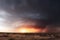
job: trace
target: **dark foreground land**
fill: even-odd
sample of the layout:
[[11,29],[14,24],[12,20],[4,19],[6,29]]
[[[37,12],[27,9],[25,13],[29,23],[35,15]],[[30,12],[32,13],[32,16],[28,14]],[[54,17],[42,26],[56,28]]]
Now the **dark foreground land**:
[[60,33],[0,33],[0,40],[60,40]]

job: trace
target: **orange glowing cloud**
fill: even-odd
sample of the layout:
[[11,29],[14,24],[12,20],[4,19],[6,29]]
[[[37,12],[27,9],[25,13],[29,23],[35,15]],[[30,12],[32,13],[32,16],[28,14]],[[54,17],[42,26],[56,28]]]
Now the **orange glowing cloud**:
[[15,26],[16,28],[15,32],[22,33],[38,33],[45,32],[47,30],[37,27],[36,24],[33,22],[17,22],[14,24],[14,28]]
[[42,29],[30,28],[19,28],[17,31],[20,33],[37,33],[42,32]]

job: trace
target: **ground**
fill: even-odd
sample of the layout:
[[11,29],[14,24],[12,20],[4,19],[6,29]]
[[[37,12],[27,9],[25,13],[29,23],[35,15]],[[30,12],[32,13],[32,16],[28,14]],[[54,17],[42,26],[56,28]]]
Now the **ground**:
[[0,40],[60,40],[60,33],[0,33]]

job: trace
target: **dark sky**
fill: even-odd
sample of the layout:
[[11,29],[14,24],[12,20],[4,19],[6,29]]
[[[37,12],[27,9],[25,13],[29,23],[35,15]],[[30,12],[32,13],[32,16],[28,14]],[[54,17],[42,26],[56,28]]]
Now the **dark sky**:
[[9,16],[9,14],[6,19],[12,21],[10,22],[18,20],[21,18],[23,18],[25,20],[31,20],[37,22],[38,25],[41,25],[39,24],[44,25],[56,24],[60,24],[60,10],[59,12],[60,8],[60,4],[59,0],[0,0],[0,10],[2,10],[6,11],[13,16]]

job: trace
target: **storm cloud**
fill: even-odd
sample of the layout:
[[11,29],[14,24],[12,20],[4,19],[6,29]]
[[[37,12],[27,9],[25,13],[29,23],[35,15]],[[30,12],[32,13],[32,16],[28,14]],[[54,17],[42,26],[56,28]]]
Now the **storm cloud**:
[[[24,20],[28,21],[27,20],[36,22],[37,25],[43,27],[44,28],[49,25],[54,25],[57,24],[55,25],[60,24],[60,13],[59,15],[60,11],[59,13],[60,8],[59,7],[60,5],[58,4],[60,4],[58,0],[53,0],[55,1],[51,0],[0,0],[0,11],[1,9],[0,16],[0,20],[8,20],[6,22],[8,21],[7,25],[9,22],[9,25],[14,22],[17,21]],[[53,27],[55,27],[55,26],[51,26]],[[3,19],[1,19],[2,17]],[[5,18],[6,19],[4,19],[4,18]],[[56,27],[57,27],[58,26],[56,26]],[[49,27],[50,27],[50,26],[49,26]]]

